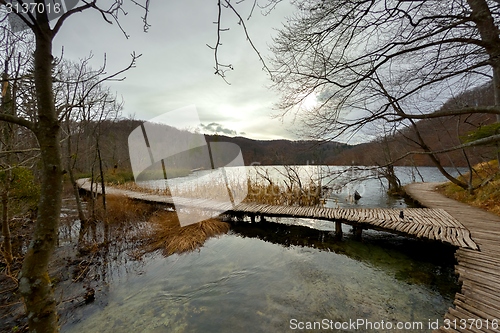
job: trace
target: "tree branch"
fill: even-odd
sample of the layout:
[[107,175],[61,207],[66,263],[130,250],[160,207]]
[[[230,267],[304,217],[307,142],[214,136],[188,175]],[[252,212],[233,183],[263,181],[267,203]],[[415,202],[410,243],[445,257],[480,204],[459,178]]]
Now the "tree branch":
[[418,119],[416,120],[425,119],[438,118],[443,117],[463,115],[474,114],[500,114],[500,106],[478,106],[476,107],[466,107],[461,109],[451,110],[441,110],[428,114],[408,114],[401,111],[402,110],[395,109],[397,115],[401,117],[394,120],[395,121],[399,121],[405,119]]
[[0,114],[0,121],[4,121],[22,126],[34,132],[35,132],[35,124],[32,122],[22,118],[7,114],[1,113]]

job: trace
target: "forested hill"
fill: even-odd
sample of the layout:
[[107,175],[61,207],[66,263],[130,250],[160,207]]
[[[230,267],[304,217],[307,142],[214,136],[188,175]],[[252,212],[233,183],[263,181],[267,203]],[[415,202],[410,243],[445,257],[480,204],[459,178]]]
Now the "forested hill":
[[[356,164],[361,165],[382,165],[387,163],[390,159],[394,160],[408,152],[419,150],[411,140],[415,139],[410,128],[385,139],[353,146],[345,144],[333,142],[319,144],[315,141],[265,140],[257,140],[241,137],[231,137],[219,135],[205,135],[208,142],[231,142],[237,144],[241,149],[245,164],[277,165],[284,164],[300,165],[313,164],[346,165]],[[494,122],[494,117],[482,115],[459,119],[452,118],[445,122],[438,119],[423,120],[418,122],[422,137],[428,143],[432,149],[442,149],[460,144],[460,137],[476,129],[481,125]],[[128,135],[143,122],[135,120],[121,120],[114,122],[105,122],[101,125],[102,141],[101,146],[105,168],[117,167],[130,170],[130,164],[128,146]],[[446,166],[467,166],[465,158],[461,150],[439,155],[441,162]],[[397,165],[434,166],[432,162],[427,155],[411,155],[395,163]],[[89,170],[93,154],[90,150],[85,154],[85,135],[80,146],[78,168],[82,171]],[[475,164],[491,155],[492,148],[474,148],[469,152],[470,162]]]
[[[431,150],[438,151],[454,147],[466,142],[468,137],[473,133],[477,135],[487,135],[487,127],[491,131],[499,131],[500,125],[494,125],[496,121],[495,115],[481,114],[468,115],[426,119],[416,122],[416,126],[422,139]],[[356,146],[342,152],[326,162],[337,165],[349,165],[353,163],[360,165],[383,165],[408,153],[416,151],[422,152],[423,148],[416,144],[419,140],[413,127],[409,126],[399,130],[391,136]],[[465,167],[469,164],[474,164],[496,158],[496,151],[498,147],[490,146],[455,150],[445,153],[436,155],[443,166],[458,166]],[[469,105],[494,105],[494,94],[491,84],[487,84],[461,94],[449,100],[438,111],[450,110]],[[427,154],[414,154],[397,161],[395,165],[435,166]]]
[[[418,140],[410,127],[392,136],[371,142],[353,146],[326,160],[327,164],[340,165],[349,165],[353,163],[357,165],[384,165],[390,161],[397,160],[394,165],[417,166],[436,166],[426,154],[413,154],[402,159],[398,159],[409,152],[422,151],[412,140]],[[480,126],[495,123],[495,115],[473,115],[468,117],[451,117],[445,121],[441,119],[428,119],[417,122],[422,138],[430,148],[435,151],[443,150],[459,145],[467,134],[477,130]],[[466,149],[469,161],[472,165],[484,161],[495,158],[495,147],[478,147]],[[462,150],[457,150],[436,155],[443,166],[467,167],[467,161]]]
[[[255,140],[243,137],[231,137],[220,135],[205,135],[207,142],[231,142],[237,144],[241,149],[245,165],[257,164],[266,165],[291,164],[297,165],[316,164],[323,164],[339,154],[343,151],[352,147],[348,145],[339,143],[332,142],[321,144],[315,141],[266,140]],[[108,168],[116,166],[121,169],[130,169],[130,162],[128,148],[128,137],[131,132],[144,122],[136,120],[124,119],[119,121],[109,122],[105,121],[101,126],[101,148],[104,161],[106,168]],[[83,151],[78,155],[82,157],[78,166],[81,171],[87,170],[89,163],[83,163],[90,160],[83,157],[92,153],[84,154],[86,143],[86,135],[82,135],[80,147]],[[172,128],[168,130],[177,130]]]
[[291,164],[299,165],[314,164],[325,164],[327,160],[338,155],[343,151],[352,147],[348,145],[334,142],[320,144],[316,141],[301,141],[279,140],[257,140],[241,137],[232,137],[213,135],[206,135],[207,141],[219,141],[232,142],[238,145],[241,149],[243,156],[246,165],[256,164],[268,165]]

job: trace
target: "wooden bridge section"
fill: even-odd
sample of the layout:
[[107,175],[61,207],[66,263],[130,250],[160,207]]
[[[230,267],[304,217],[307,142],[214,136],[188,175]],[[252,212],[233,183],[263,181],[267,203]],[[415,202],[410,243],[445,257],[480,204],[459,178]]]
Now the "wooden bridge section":
[[435,332],[500,332],[500,217],[480,209],[469,206],[443,196],[435,191],[437,184],[427,183],[418,183],[405,186],[409,195],[426,207],[447,210],[450,215],[470,230],[472,240],[480,247],[478,251],[459,247],[455,255],[457,260],[456,271],[459,275],[459,280],[462,284],[462,291],[456,295],[454,303],[455,307],[449,309],[445,316],[449,321],[449,327],[442,327]]
[[445,242],[460,247],[475,249],[477,246],[470,237],[469,231],[443,209],[415,208],[396,209],[382,208],[341,208],[307,207],[276,206],[256,204],[240,204],[227,211],[249,215],[259,215],[277,217],[295,217],[327,220],[349,224],[359,229],[372,229],[395,232],[416,237]]
[[[458,247],[477,249],[477,246],[471,238],[468,230],[455,218],[444,209],[418,208],[393,209],[385,208],[340,208],[285,206],[281,206],[247,203],[241,203],[234,206],[230,203],[204,199],[182,198],[175,198],[175,208],[195,208],[199,210],[215,210],[225,214],[230,214],[238,216],[248,216],[254,222],[256,215],[262,219],[266,217],[285,217],[306,218],[328,220],[336,223],[336,229],[337,235],[341,236],[341,224],[345,223],[353,226],[354,230],[360,235],[362,229],[372,229],[392,232],[415,237],[445,242]],[[115,195],[123,195],[137,200],[174,205],[174,201],[171,197],[134,191],[130,191],[107,187],[105,193]],[[81,188],[90,191],[90,182],[82,179],[78,181]],[[100,186],[93,190],[100,193]]]

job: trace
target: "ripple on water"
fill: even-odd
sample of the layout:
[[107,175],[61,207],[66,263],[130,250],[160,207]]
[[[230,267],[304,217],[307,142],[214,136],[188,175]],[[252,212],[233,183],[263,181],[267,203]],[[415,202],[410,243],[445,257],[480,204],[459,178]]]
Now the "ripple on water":
[[[302,321],[318,321],[324,318],[339,321],[362,318],[373,321],[421,321],[427,323],[429,319],[441,319],[452,300],[446,295],[442,295],[428,284],[413,281],[402,273],[400,267],[411,267],[411,260],[391,251],[364,244],[354,245],[346,241],[336,246],[345,246],[344,254],[307,247],[291,246],[286,247],[254,238],[244,238],[232,233],[216,239],[210,239],[200,251],[166,258],[152,255],[143,269],[147,272],[141,276],[131,275],[114,283],[109,292],[109,299],[105,306],[91,305],[94,309],[83,318],[69,322],[62,328],[64,332],[234,332],[279,332],[288,330],[290,319],[295,318]],[[366,247],[356,253],[372,252],[371,258],[362,261],[354,259],[350,255],[356,251],[347,247]]]

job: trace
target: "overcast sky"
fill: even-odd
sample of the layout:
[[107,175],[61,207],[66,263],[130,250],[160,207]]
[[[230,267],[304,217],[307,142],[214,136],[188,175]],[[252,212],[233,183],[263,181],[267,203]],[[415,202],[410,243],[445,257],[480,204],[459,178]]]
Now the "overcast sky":
[[[126,38],[117,26],[106,24],[99,14],[91,10],[74,15],[68,19],[54,42],[54,55],[59,56],[63,47],[65,58],[77,60],[94,53],[93,67],[99,67],[107,54],[107,72],[111,73],[127,66],[132,52],[142,55],[135,68],[127,72],[125,81],[107,84],[125,100],[123,115],[134,115],[136,119],[148,120],[166,112],[192,104],[196,106],[205,129],[236,134],[256,139],[296,139],[290,130],[293,126],[289,123],[282,124],[280,120],[272,118],[274,104],[278,97],[276,92],[269,89],[271,82],[258,58],[247,41],[236,16],[228,11],[223,14],[222,27],[231,29],[222,33],[222,45],[220,49],[221,62],[233,64],[234,70],[227,74],[230,86],[214,73],[214,53],[206,44],[214,45],[217,37],[216,32],[217,7],[216,0],[152,0],[149,16],[151,27],[147,33],[142,31],[141,9],[125,1],[128,14],[120,21],[130,38]],[[287,2],[283,1],[267,16],[261,15],[261,10],[257,8],[249,21],[245,21],[254,44],[264,56],[268,55],[271,38],[295,9]],[[248,0],[236,6],[244,18],[248,16],[253,1]]]

